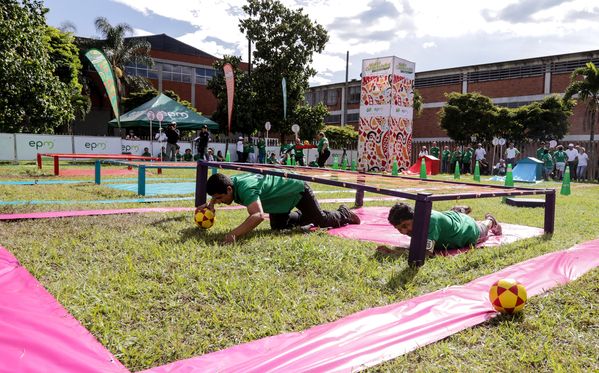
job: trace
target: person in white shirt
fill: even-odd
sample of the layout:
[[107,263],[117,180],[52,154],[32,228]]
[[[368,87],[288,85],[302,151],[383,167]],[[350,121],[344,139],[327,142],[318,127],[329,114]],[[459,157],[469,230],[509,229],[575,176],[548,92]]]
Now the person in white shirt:
[[511,167],[515,167],[516,163],[516,157],[521,153],[515,148],[513,143],[510,143],[508,148],[507,148],[505,152],[506,156],[506,162],[507,164],[513,166]]
[[243,138],[244,137],[240,136],[236,145],[237,158],[237,162],[244,162],[244,154],[243,149],[244,151],[244,145]]
[[426,146],[422,146],[421,151],[420,151],[418,156],[421,157],[429,154]]
[[581,181],[586,180],[586,171],[588,164],[588,155],[585,151],[585,147],[580,147],[580,153],[577,154],[577,159],[576,180]]
[[578,150],[574,148],[574,143],[569,143],[568,148],[565,152],[568,158],[567,160],[567,164],[570,170],[572,180],[576,180],[577,178],[576,174],[577,172],[577,162]]
[[475,160],[478,161],[485,159],[486,155],[486,150],[483,148],[481,143],[477,143],[477,148],[474,153],[475,155]]

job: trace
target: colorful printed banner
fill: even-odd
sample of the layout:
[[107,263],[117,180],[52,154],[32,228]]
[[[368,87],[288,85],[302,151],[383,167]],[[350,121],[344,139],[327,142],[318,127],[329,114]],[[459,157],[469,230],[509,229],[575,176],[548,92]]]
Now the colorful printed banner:
[[223,66],[223,68],[225,79],[227,92],[228,114],[228,132],[231,133],[231,123],[233,107],[234,99],[234,88],[235,90],[233,66],[228,63]]
[[409,168],[412,133],[413,101],[413,88],[415,73],[415,64],[397,57],[386,57],[374,59],[363,60],[362,73],[362,81],[360,109],[359,144],[359,171],[390,171],[395,158],[398,162],[399,167]]
[[90,49],[84,54],[90,61],[98,73],[104,85],[119,127],[120,127],[120,119],[118,93],[114,73],[111,66],[103,52],[97,49]]

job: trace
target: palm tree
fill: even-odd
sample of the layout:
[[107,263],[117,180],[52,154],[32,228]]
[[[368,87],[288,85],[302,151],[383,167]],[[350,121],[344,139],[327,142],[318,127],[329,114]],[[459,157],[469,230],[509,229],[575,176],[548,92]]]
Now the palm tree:
[[567,88],[564,96],[564,100],[570,100],[574,95],[578,95],[578,100],[582,102],[586,102],[586,106],[585,115],[583,121],[583,128],[589,131],[591,144],[588,151],[590,160],[589,171],[590,178],[594,179],[594,172],[596,165],[595,157],[596,155],[593,149],[594,136],[596,123],[598,118],[597,114],[599,110],[599,70],[592,62],[588,62],[584,67],[577,68],[572,72],[570,85]]
[[98,17],[94,22],[97,30],[102,36],[104,40],[99,41],[99,46],[104,52],[108,60],[114,69],[120,84],[124,86],[129,91],[138,91],[152,87],[150,82],[146,78],[139,76],[132,76],[125,73],[125,65],[129,63],[136,62],[151,67],[155,64],[149,54],[151,47],[149,41],[138,39],[124,39],[128,34],[132,34],[133,30],[130,25],[123,23],[113,26],[103,17]]

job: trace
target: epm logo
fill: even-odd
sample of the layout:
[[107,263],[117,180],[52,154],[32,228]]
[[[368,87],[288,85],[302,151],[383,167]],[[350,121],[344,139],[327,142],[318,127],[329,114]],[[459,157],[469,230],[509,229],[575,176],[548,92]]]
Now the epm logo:
[[139,145],[122,145],[122,152],[125,153],[129,153],[136,154],[138,153],[140,148]]
[[107,146],[106,143],[102,142],[86,142],[83,146],[87,149],[93,150],[92,151],[97,149],[100,150],[106,150]]
[[36,149],[45,148],[50,149],[50,150],[54,148],[54,141],[50,140],[43,141],[39,140],[35,141],[36,140],[32,140],[27,144],[31,147]]

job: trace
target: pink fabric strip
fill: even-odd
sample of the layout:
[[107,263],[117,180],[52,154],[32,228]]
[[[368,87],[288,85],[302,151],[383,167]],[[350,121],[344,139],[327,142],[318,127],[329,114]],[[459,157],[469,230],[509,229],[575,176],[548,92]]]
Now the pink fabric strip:
[[[389,224],[387,218],[390,207],[368,207],[354,210],[353,210],[361,219],[361,225],[349,225],[339,228],[328,230],[329,234],[345,238],[375,242],[383,244],[396,246],[409,247],[410,241],[410,237],[400,234],[394,227]],[[503,232],[501,236],[495,236],[491,234],[487,240],[478,244],[477,247],[488,247],[497,246],[514,242],[521,239],[529,238],[544,235],[543,229],[525,226],[502,223]],[[469,250],[467,248],[463,248],[458,250],[448,250],[446,254],[451,255]]]
[[461,286],[454,286],[395,304],[362,311],[331,323],[317,326],[302,332],[282,334],[235,346],[224,350],[150,369],[144,372],[287,372],[302,371],[351,372],[381,363],[485,321],[497,315],[488,299],[488,291],[493,282],[502,278],[515,278],[525,285],[529,296],[538,295],[554,287],[576,279],[599,264],[599,240],[594,240],[564,251],[547,254],[509,267]]
[[58,302],[17,260],[10,252],[0,246],[0,372],[127,372],[128,370],[74,318]]

